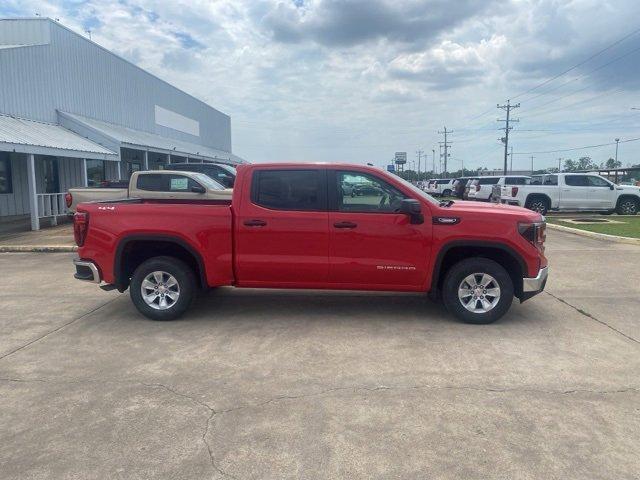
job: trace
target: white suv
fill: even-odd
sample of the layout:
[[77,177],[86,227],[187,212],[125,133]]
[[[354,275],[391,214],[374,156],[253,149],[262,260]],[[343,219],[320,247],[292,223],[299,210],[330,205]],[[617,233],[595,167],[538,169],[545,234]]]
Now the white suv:
[[427,193],[428,193],[434,196],[451,196],[453,191],[453,187],[454,179],[437,179],[430,182],[428,186]]
[[492,189],[494,185],[496,185],[501,177],[493,176],[488,176],[484,177],[481,177],[472,181],[470,187],[468,194],[468,200],[490,201],[492,198]]

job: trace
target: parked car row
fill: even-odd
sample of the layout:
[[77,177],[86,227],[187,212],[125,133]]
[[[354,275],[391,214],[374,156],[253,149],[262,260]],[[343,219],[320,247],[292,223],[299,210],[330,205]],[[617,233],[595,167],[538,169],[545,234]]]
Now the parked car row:
[[589,211],[635,215],[640,211],[640,187],[616,184],[594,173],[560,173],[528,176],[516,175],[465,177],[453,179],[433,179],[427,182],[426,192],[434,196],[454,196],[464,200],[491,201],[524,207],[543,214],[549,211]]

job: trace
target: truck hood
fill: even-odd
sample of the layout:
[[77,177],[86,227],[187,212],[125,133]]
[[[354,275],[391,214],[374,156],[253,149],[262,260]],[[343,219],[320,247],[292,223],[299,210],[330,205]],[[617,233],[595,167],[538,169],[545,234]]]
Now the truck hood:
[[455,201],[450,207],[439,207],[439,214],[452,216],[459,215],[463,216],[477,214],[484,215],[488,214],[506,216],[511,216],[515,219],[533,221],[541,221],[543,215],[521,207],[487,202],[467,201]]
[[621,191],[621,190],[625,193],[629,193],[637,195],[640,195],[640,187],[634,186],[622,185],[624,186],[618,186],[617,185],[616,190]]

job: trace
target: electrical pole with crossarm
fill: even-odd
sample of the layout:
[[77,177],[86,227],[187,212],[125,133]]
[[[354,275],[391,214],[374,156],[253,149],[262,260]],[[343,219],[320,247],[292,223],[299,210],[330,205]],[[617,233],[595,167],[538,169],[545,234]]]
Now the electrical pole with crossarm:
[[438,142],[443,146],[444,152],[444,166],[443,175],[446,175],[447,169],[447,165],[448,157],[451,155],[448,153],[448,149],[452,143],[448,141],[448,134],[450,134],[454,132],[450,130],[447,130],[446,126],[445,126],[443,131],[438,131],[439,134],[444,134],[444,142]]
[[508,150],[509,132],[513,127],[510,126],[510,122],[518,122],[519,120],[510,118],[510,113],[512,109],[519,108],[520,104],[511,105],[509,99],[506,105],[502,105],[498,104],[496,107],[505,111],[506,111],[506,119],[498,119],[497,121],[505,122],[505,136],[501,140],[504,144],[504,165],[503,174],[506,175],[508,166]]

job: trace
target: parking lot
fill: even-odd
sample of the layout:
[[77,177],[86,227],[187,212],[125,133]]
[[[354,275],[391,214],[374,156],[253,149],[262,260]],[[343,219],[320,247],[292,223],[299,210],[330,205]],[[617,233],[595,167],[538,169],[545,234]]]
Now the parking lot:
[[484,326],[462,325],[422,295],[219,289],[202,297],[183,320],[166,323],[148,321],[136,312],[127,294],[108,292],[72,279],[71,253],[0,253],[0,327],[0,469],[3,479],[48,478],[123,479],[278,478],[575,478],[628,479],[640,476],[640,383],[640,324],[638,320],[640,288],[640,248],[549,231],[547,249],[552,274],[546,292],[513,309],[496,324]]

